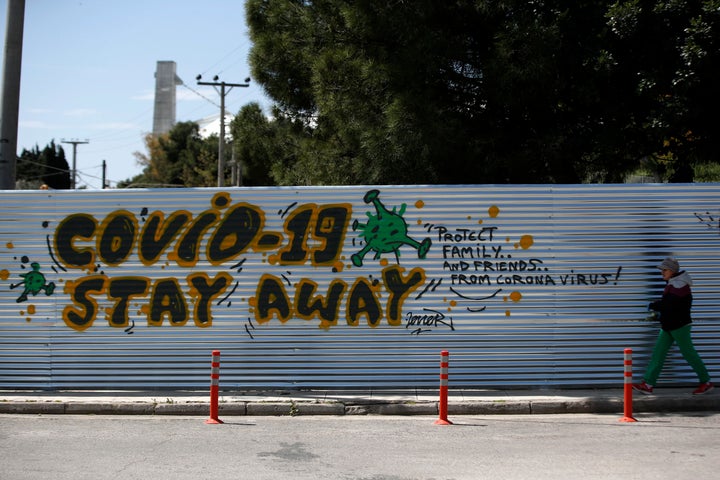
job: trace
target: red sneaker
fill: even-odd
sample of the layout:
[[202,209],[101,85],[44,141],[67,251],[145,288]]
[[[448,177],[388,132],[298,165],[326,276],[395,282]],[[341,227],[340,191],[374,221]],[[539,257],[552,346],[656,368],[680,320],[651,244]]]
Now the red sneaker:
[[649,395],[653,393],[653,386],[649,385],[644,381],[638,384],[633,384],[632,387],[633,389],[642,393],[646,395]]
[[706,382],[700,384],[697,389],[693,391],[693,395],[699,395],[704,394],[710,391],[714,388],[714,385],[710,382]]

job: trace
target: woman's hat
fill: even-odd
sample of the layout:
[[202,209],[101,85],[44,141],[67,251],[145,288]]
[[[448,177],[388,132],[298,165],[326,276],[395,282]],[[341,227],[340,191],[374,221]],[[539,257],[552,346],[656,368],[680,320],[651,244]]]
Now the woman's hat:
[[680,267],[678,262],[675,258],[671,257],[666,257],[658,267],[661,270],[669,270],[674,273],[678,272]]

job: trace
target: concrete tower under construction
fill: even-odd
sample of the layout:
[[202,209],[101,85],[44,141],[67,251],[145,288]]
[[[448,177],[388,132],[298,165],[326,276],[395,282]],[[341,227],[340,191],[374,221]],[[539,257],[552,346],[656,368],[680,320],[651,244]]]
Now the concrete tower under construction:
[[176,117],[176,86],[183,83],[181,79],[176,75],[176,63],[173,61],[158,61],[155,74],[156,83],[155,94],[153,124],[153,135],[158,135],[166,133],[174,126]]

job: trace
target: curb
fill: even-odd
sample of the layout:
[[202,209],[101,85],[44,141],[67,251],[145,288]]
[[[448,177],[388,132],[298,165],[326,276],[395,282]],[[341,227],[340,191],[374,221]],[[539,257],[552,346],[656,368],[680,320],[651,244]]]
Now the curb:
[[[422,415],[438,415],[440,405],[435,401],[372,401],[351,399],[344,401],[232,401],[219,404],[219,415],[234,416],[360,415],[394,415],[399,416]],[[160,403],[153,401],[106,401],[66,401],[56,399],[44,401],[0,401],[0,414],[18,414],[149,415],[206,416],[209,411],[209,402],[197,401]],[[478,400],[453,402],[448,405],[448,415],[510,415],[591,413],[623,413],[623,401],[619,398],[551,399]],[[720,412],[720,394],[689,398],[683,397],[641,397],[633,400],[633,410],[638,413],[695,412],[701,411]]]

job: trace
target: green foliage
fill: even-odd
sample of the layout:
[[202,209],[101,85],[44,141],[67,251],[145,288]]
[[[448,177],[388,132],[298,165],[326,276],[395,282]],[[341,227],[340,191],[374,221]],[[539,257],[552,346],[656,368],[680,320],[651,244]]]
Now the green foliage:
[[276,144],[276,134],[277,126],[268,121],[258,104],[252,103],[242,108],[234,118],[230,125],[233,140],[232,145],[236,161],[240,167],[240,184],[248,186],[275,185],[270,173],[272,162],[282,153]]
[[117,185],[121,188],[132,186],[151,188],[156,187],[192,187],[215,186],[217,182],[217,161],[218,139],[217,135],[204,139],[200,137],[198,124],[194,122],[179,122],[166,134],[157,136],[153,135],[146,136],[146,146],[148,150],[148,154],[135,153],[139,163],[144,166],[143,172],[129,181]]
[[694,181],[699,182],[720,182],[720,163],[707,163],[697,166],[694,170]]
[[617,1],[608,10],[609,23],[615,36],[612,40],[618,75],[625,79],[625,87],[632,91],[635,103],[628,111],[635,121],[628,126],[634,137],[646,149],[638,153],[663,158],[672,172],[670,181],[693,181],[693,167],[717,160],[714,146],[720,124],[716,113],[720,105],[720,92],[717,87],[720,77],[720,4],[719,0],[691,1],[671,0],[650,2],[634,1]]
[[310,184],[619,182],[645,159],[660,158],[671,181],[690,181],[698,166],[717,160],[711,146],[720,126],[716,113],[719,105],[720,0],[633,0],[601,1],[575,0],[411,2],[353,2],[341,0],[248,0],[246,10],[253,46],[250,57],[254,77],[277,103],[272,120],[265,120],[255,107],[241,113],[234,131],[236,152],[246,167],[247,184]]
[[20,188],[28,188],[32,189],[39,188],[44,185],[53,189],[69,189],[71,185],[71,175],[70,168],[66,159],[64,149],[53,140],[41,151],[37,145],[31,150],[23,149],[17,161],[16,178]]

